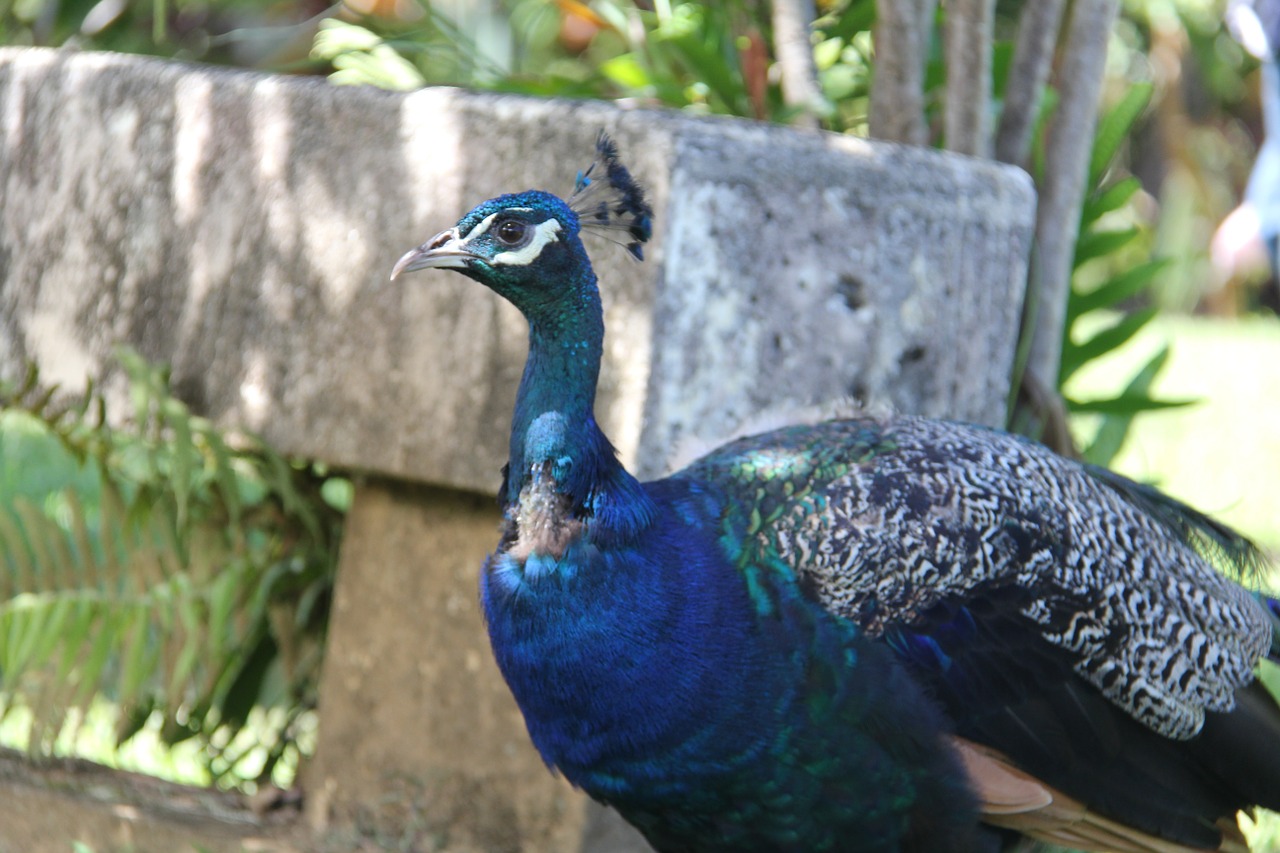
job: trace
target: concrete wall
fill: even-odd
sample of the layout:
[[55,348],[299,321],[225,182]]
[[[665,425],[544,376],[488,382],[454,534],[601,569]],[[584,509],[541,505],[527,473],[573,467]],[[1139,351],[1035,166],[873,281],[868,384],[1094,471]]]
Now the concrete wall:
[[398,256],[488,196],[533,187],[567,192],[604,127],[653,198],[658,232],[641,265],[604,241],[588,244],[602,282],[609,331],[598,416],[628,462],[644,475],[661,472],[681,446],[710,444],[761,411],[844,398],[987,423],[1001,421],[1035,209],[1030,180],[1017,170],[944,154],[736,121],[435,89],[405,95],[105,54],[0,49],[0,375],[12,376],[34,359],[47,377],[78,386],[91,374],[117,386],[108,369],[111,346],[122,341],[172,365],[175,387],[196,409],[228,425],[250,427],[284,450],[372,476],[360,481],[342,558],[322,694],[320,749],[308,781],[316,825],[412,826],[440,849],[560,849],[582,820],[582,803],[542,769],[490,660],[475,606],[475,568],[496,539],[495,491],[525,345],[523,324],[513,309],[461,277],[439,272],[392,285],[386,276]]

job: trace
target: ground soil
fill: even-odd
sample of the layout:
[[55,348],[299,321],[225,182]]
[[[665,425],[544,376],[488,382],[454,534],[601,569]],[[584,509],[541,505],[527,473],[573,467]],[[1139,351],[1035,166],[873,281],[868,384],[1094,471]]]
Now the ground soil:
[[12,750],[0,750],[0,853],[231,853],[301,853],[312,848],[294,804],[258,806],[242,794],[179,785],[74,759],[33,760]]

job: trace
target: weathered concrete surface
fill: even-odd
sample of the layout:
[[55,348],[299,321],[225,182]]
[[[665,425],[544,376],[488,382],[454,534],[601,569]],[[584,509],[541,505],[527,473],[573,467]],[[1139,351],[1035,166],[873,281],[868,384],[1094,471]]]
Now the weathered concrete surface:
[[343,548],[322,682],[320,713],[323,743],[304,777],[310,819],[318,829],[366,830],[369,838],[398,839],[404,850],[446,850],[456,853],[508,853],[574,850],[581,834],[583,797],[549,772],[530,743],[520,713],[500,677],[489,648],[475,591],[477,568],[494,541],[499,519],[493,499],[385,480],[362,483],[350,513]]
[[510,309],[459,276],[436,274],[393,285],[385,279],[395,258],[491,194],[534,186],[566,192],[601,126],[613,132],[632,171],[651,189],[659,230],[647,264],[637,265],[603,241],[591,245],[607,301],[609,335],[599,417],[628,462],[653,473],[676,444],[717,437],[764,406],[807,403],[847,395],[908,410],[990,422],[998,417],[1013,349],[1033,206],[1029,180],[1016,170],[937,153],[737,122],[437,89],[405,95],[105,54],[7,49],[0,52],[0,369],[12,375],[28,357],[72,385],[100,370],[112,345],[123,340],[172,365],[176,386],[201,412],[256,430],[287,451],[418,481],[491,492],[505,454],[505,431],[524,352],[524,327]]
[[988,163],[909,148],[745,124],[697,123],[679,133],[671,166],[661,286],[655,299],[653,353],[640,467],[687,439],[713,440],[771,406],[811,404],[844,396],[858,402],[990,424],[1001,423],[1025,277],[1026,219],[1034,201],[1025,175]]

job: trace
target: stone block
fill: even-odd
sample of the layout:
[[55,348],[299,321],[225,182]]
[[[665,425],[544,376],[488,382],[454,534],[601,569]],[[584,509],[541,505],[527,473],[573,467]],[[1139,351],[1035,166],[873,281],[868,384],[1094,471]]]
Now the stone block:
[[1035,205],[1030,180],[1019,170],[947,154],[730,120],[440,89],[403,94],[108,54],[0,49],[0,373],[11,375],[32,358],[53,378],[74,384],[102,372],[112,346],[123,341],[172,366],[175,386],[200,412],[254,430],[288,452],[410,480],[488,492],[495,489],[526,340],[523,325],[509,306],[454,274],[439,273],[390,284],[386,276],[397,257],[491,194],[534,187],[567,193],[600,127],[616,135],[623,157],[653,196],[658,234],[642,266],[603,240],[590,246],[602,282],[609,330],[598,417],[629,465],[652,475],[682,442],[714,440],[763,408],[800,406],[843,397],[987,423],[1000,421],[1016,332]]
[[516,853],[575,849],[582,829],[584,797],[548,771],[528,739],[523,720],[492,659],[475,590],[477,567],[491,547],[500,518],[492,498],[375,478],[359,485],[345,532],[322,679],[320,748],[303,778],[309,818],[316,830],[358,845],[381,839],[397,839],[398,849],[449,851],[453,853]]

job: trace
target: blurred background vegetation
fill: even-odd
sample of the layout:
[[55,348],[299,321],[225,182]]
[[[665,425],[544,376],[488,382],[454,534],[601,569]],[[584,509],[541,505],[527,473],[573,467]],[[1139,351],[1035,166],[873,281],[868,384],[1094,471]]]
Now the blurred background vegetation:
[[[128,428],[108,429],[91,388],[72,407],[55,407],[36,376],[0,396],[0,523],[10,574],[48,575],[0,593],[0,739],[62,750],[96,725],[95,758],[116,760],[115,744],[146,738],[190,750],[188,779],[243,785],[269,779],[286,785],[308,741],[332,569],[350,484],[307,462],[283,459],[250,437],[223,435],[190,414],[169,392],[162,370],[121,353],[140,404]],[[1060,381],[1081,455],[1163,488],[1246,532],[1274,554],[1280,550],[1280,290],[1260,245],[1219,229],[1239,204],[1263,135],[1258,63],[1224,25],[1225,0],[1124,0],[1107,49],[1103,118],[1094,143],[1075,262]],[[781,94],[770,4],[764,0],[348,0],[337,4],[308,0],[0,0],[0,43],[127,51],[295,74],[328,75],[336,83],[404,89],[443,84],[549,96],[591,98],[788,123],[806,115],[835,133],[868,134],[875,0],[819,0],[811,45],[820,95],[801,111]],[[945,90],[941,4],[925,60],[925,112],[930,143],[941,144]],[[1030,1],[997,0],[990,110],[999,110],[1019,14]],[[119,573],[131,543],[152,555],[155,585],[134,587]],[[109,650],[91,667],[75,658],[66,631],[79,624]],[[38,685],[72,674],[85,689],[56,696]],[[193,559],[194,541],[217,543],[215,567]],[[181,600],[187,627],[163,614]],[[1044,168],[1039,135],[1028,168]],[[1041,105],[1047,116],[1056,100],[1048,90]]]

